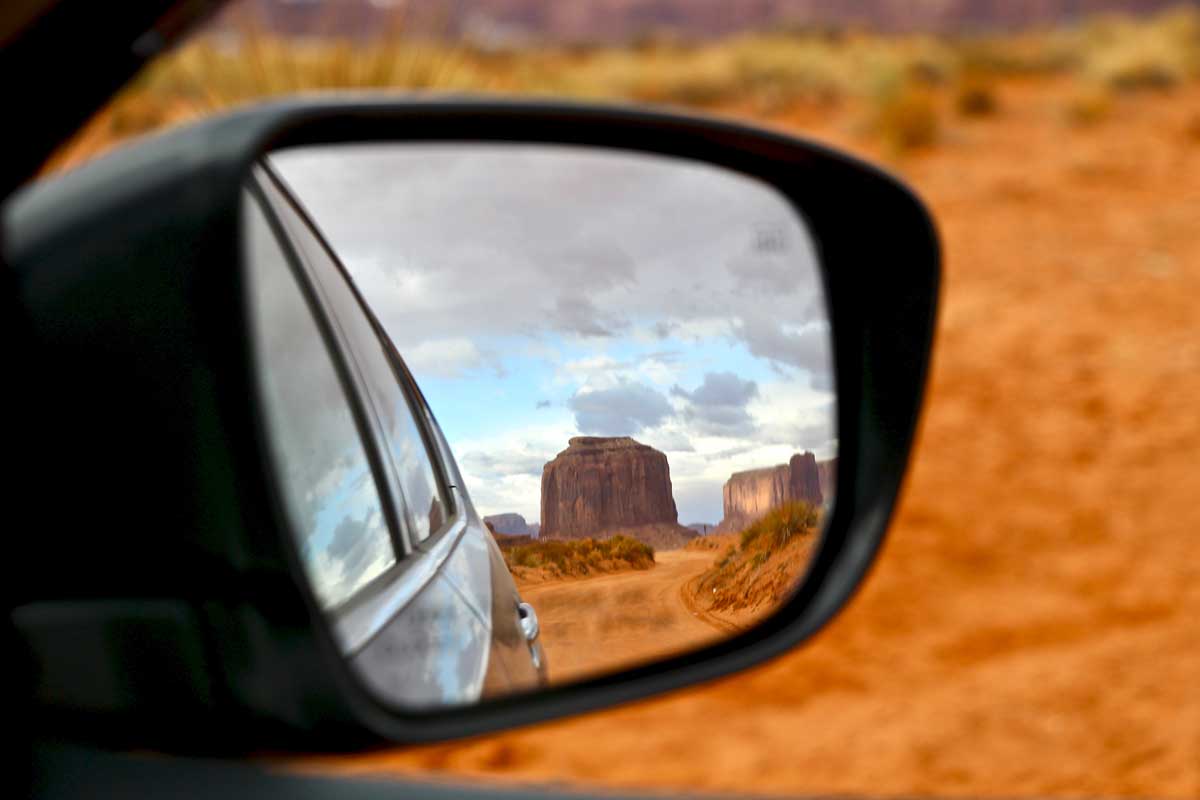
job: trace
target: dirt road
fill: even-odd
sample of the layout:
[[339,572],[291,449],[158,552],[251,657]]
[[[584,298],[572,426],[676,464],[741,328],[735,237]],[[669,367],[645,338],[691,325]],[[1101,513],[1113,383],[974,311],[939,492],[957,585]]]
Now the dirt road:
[[562,682],[683,651],[729,634],[705,622],[686,606],[681,595],[685,584],[703,571],[715,560],[716,552],[677,550],[656,552],[656,566],[649,570],[638,570],[584,579],[550,582],[522,589],[523,598],[532,604],[538,613],[552,681]]

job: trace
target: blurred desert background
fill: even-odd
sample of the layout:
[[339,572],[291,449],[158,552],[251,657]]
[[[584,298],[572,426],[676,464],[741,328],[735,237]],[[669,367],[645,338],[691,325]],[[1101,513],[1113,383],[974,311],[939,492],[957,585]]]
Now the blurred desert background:
[[154,63],[48,163],[47,172],[71,167],[124,140],[262,97],[317,89],[464,90],[648,102],[740,118],[818,139],[883,163],[913,185],[937,217],[945,249],[944,292],[928,402],[907,487],[882,557],[848,610],[804,648],[742,675],[649,702],[493,736],[306,764],[346,772],[540,784],[791,794],[1188,798],[1200,796],[1200,471],[1200,320],[1200,13],[1195,6],[1148,2],[670,2],[533,3],[502,0],[423,5],[420,13],[393,3],[302,4],[260,0],[232,4],[209,28]]

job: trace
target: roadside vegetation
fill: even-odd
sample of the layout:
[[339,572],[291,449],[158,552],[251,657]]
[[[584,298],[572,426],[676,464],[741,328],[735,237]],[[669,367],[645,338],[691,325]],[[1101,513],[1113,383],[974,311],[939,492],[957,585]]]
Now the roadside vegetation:
[[1096,17],[1076,26],[1027,33],[983,36],[880,35],[856,30],[777,30],[700,43],[652,37],[618,47],[536,47],[507,51],[485,50],[463,43],[406,37],[402,17],[368,43],[316,37],[288,40],[264,32],[251,17],[244,17],[229,30],[201,35],[151,65],[51,162],[51,169],[78,163],[120,140],[245,103],[297,92],[323,90],[465,91],[648,102],[773,120],[837,109],[845,112],[853,133],[877,144],[883,151],[896,157],[934,147],[947,140],[952,127],[1004,114],[1003,84],[1040,78],[1069,83],[1060,116],[1066,125],[1094,125],[1115,113],[1123,96],[1144,92],[1168,92],[1200,77],[1200,9],[1183,7],[1149,18]]
[[774,608],[790,594],[807,565],[815,544],[821,521],[821,511],[804,502],[791,502],[774,509],[731,539],[725,551],[710,569],[701,576],[694,589],[696,600],[704,609],[712,611],[766,611]]
[[502,543],[501,549],[509,569],[519,578],[531,577],[527,572],[540,572],[543,578],[578,577],[628,570],[643,570],[654,567],[654,548],[630,537],[617,535],[606,539],[557,540],[548,539],[507,546]]

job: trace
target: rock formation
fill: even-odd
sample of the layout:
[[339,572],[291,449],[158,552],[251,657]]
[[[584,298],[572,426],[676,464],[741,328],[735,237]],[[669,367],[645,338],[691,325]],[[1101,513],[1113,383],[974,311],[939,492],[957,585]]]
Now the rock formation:
[[832,499],[834,495],[836,480],[837,464],[838,462],[836,456],[826,461],[818,462],[818,472],[821,494],[824,502],[829,503]]
[[541,487],[541,537],[546,538],[605,538],[619,533],[632,536],[660,549],[679,548],[696,533],[678,524],[667,459],[663,453],[627,437],[575,437],[569,440],[569,446],[544,466]]
[[723,487],[723,498],[724,518],[721,525],[724,530],[738,530],[764,515],[771,509],[789,500],[790,482],[790,465],[776,466],[745,471],[733,474]]
[[503,513],[483,517],[483,521],[490,524],[490,526],[496,533],[513,536],[533,535],[523,516],[516,513]]
[[820,484],[819,471],[815,455],[810,452],[793,455],[788,463],[789,475],[789,499],[804,501],[817,506],[821,505],[823,496]]
[[822,466],[832,462],[817,462],[814,453],[794,454],[787,464],[735,473],[723,486],[724,519],[718,528],[723,532],[740,530],[760,518],[772,509],[790,501],[798,500],[821,506],[825,497],[824,485],[832,486],[833,467],[825,466],[826,476],[822,481]]

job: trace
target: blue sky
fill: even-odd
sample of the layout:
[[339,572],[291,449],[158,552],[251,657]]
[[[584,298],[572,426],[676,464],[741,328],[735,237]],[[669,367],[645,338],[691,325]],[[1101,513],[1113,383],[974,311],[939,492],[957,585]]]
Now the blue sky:
[[[530,347],[530,341],[515,336],[488,342],[503,354],[493,366],[467,370],[451,378],[424,364],[409,364],[419,375],[420,384],[449,439],[468,439],[483,436],[495,430],[495,415],[512,425],[532,425],[544,422],[547,417],[570,416],[569,401],[581,384],[565,377],[558,364],[576,365],[606,357],[617,363],[653,365],[668,361],[677,368],[660,372],[660,377],[670,376],[671,384],[694,389],[708,372],[732,372],[744,380],[769,381],[776,376],[765,361],[751,357],[746,348],[735,340],[711,339],[698,342],[671,340],[640,342],[623,339],[603,348],[562,337],[546,337],[538,341],[536,350],[553,351],[556,361]],[[480,414],[481,401],[490,414]]]

